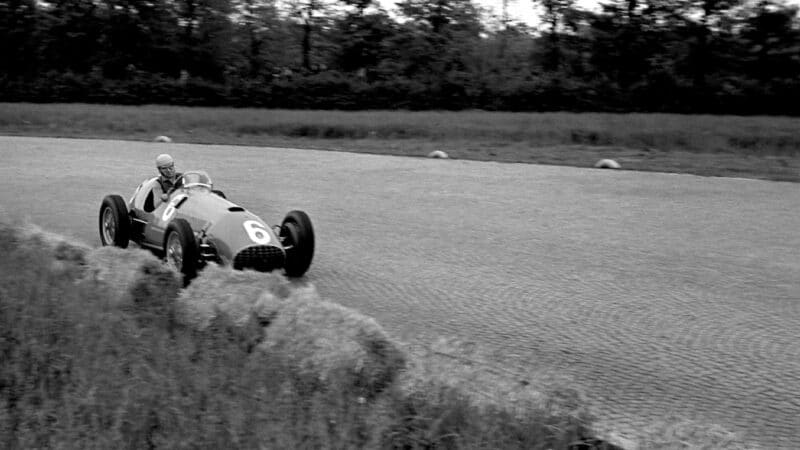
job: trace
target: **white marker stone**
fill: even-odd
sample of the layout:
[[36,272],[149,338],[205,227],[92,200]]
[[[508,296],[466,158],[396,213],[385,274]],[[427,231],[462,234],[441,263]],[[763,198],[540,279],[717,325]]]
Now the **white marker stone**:
[[612,159],[600,159],[594,166],[595,168],[599,168],[618,169],[621,167],[619,163]]

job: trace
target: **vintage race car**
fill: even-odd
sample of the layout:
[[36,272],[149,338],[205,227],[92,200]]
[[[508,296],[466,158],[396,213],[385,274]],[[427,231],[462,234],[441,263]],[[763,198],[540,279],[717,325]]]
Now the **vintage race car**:
[[214,189],[211,180],[205,171],[186,171],[166,201],[161,200],[157,177],[146,180],[139,185],[127,204],[120,195],[108,195],[103,199],[99,214],[99,231],[102,244],[125,248],[132,241],[162,257],[182,273],[188,283],[208,261],[232,266],[236,269],[252,269],[262,271],[281,269],[290,277],[300,277],[307,271],[312,261],[314,249],[314,231],[310,220],[305,212],[296,210],[288,213],[280,226],[269,226],[257,216],[238,205],[227,200],[222,192]]

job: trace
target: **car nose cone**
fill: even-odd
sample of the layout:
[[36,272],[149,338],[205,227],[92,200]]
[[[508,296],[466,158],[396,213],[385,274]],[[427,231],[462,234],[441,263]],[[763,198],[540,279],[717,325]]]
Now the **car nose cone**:
[[247,269],[253,269],[258,271],[267,272],[274,270],[283,268],[285,263],[285,253],[280,247],[269,245],[258,245],[248,247],[240,251],[235,257],[233,263],[233,267],[240,270]]

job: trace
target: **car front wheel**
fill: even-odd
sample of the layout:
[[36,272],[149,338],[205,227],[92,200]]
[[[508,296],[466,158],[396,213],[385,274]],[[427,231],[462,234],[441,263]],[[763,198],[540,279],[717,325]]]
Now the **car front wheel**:
[[172,221],[167,228],[164,243],[164,252],[167,264],[173,267],[183,275],[185,285],[196,276],[199,263],[199,249],[193,232],[188,222],[184,219],[179,218]]
[[127,206],[121,196],[117,195],[108,195],[103,199],[99,214],[99,230],[102,246],[116,246],[122,248],[127,248],[130,238],[130,233],[131,223]]
[[310,219],[305,212],[296,210],[288,213],[281,226],[280,233],[281,240],[286,252],[286,259],[284,268],[287,276],[292,277],[300,277],[307,271],[311,263],[313,257],[315,241],[314,232]]

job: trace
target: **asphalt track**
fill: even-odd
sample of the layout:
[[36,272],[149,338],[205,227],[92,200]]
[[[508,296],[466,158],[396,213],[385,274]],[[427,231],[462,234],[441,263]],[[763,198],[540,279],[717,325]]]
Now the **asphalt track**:
[[317,233],[317,254],[308,276],[323,296],[372,316],[394,335],[426,342],[441,336],[461,337],[484,347],[521,379],[534,372],[551,371],[568,375],[589,392],[605,423],[627,434],[673,414],[703,423],[722,425],[764,448],[800,448],[800,185],[791,183],[532,165],[409,158],[305,150],[106,141],[0,137],[0,204],[7,216],[26,217],[45,228],[98,246],[97,215],[102,196],[116,192],[127,198],[140,180],[155,174],[153,159],[159,152],[172,152],[180,169],[205,168],[228,197],[276,224],[289,209],[304,209],[312,217]]

